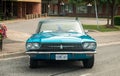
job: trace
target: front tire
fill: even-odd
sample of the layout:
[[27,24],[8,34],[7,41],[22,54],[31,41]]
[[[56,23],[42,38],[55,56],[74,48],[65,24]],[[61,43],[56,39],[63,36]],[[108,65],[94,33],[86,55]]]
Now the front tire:
[[85,68],[92,68],[94,65],[94,54],[91,58],[83,60],[84,69]]
[[30,58],[30,66],[28,66],[32,69],[39,67],[38,66],[38,60],[35,60]]

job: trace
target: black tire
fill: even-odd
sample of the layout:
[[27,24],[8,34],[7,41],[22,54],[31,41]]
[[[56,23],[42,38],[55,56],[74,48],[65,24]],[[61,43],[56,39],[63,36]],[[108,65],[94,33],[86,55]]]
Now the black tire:
[[94,65],[94,54],[91,58],[83,60],[84,69],[85,68],[92,68]]
[[30,66],[28,66],[32,69],[39,67],[38,66],[38,60],[35,60],[30,58]]

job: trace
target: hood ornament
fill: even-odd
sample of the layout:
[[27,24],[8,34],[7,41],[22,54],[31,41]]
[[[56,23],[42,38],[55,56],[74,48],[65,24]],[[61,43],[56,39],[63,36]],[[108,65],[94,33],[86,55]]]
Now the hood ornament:
[[60,45],[60,49],[63,49],[63,45]]

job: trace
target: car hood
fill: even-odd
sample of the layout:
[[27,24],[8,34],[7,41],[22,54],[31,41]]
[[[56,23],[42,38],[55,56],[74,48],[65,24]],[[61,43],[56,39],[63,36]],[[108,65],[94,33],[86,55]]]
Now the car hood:
[[95,42],[95,40],[88,35],[84,34],[76,33],[57,33],[47,32],[49,33],[44,33],[34,34],[26,41],[29,42],[34,42],[47,43],[75,43],[88,42]]

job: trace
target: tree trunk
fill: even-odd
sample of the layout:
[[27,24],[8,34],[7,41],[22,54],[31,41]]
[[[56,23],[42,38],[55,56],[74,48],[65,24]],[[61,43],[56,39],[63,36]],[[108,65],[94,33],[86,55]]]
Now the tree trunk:
[[110,17],[110,13],[109,2],[107,4],[107,26],[109,26],[109,24],[110,20],[109,22]]
[[107,18],[107,26],[109,26],[109,15]]
[[11,2],[11,17],[13,17],[13,2]]
[[114,27],[114,18],[116,10],[116,4],[115,0],[113,0],[113,3],[111,5],[111,26]]
[[4,8],[3,7],[4,11],[3,10],[4,13],[4,19],[6,19],[6,1],[2,1],[5,3],[3,4]]
[[111,25],[113,28],[114,24],[114,16],[113,7],[112,5],[111,12]]

